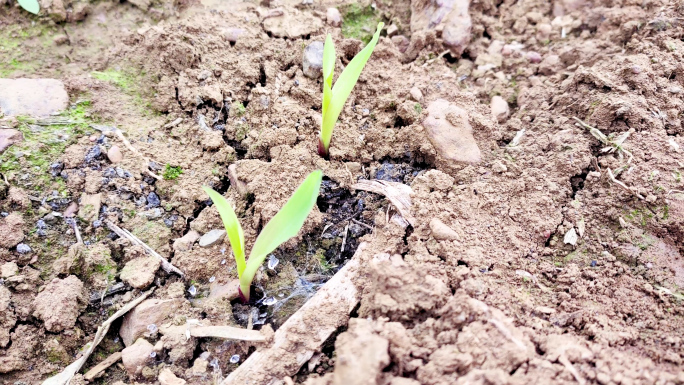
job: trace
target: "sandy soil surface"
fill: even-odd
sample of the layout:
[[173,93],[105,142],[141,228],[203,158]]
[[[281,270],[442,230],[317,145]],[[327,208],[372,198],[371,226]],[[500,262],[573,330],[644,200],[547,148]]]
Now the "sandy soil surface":
[[[60,80],[68,99],[45,92],[39,107],[62,106],[54,117],[0,112],[0,384],[38,384],[79,358],[103,321],[149,288],[157,288],[147,300],[114,324],[72,383],[217,384],[263,344],[186,336],[186,326],[195,322],[269,330],[278,328],[366,242],[356,283],[361,305],[306,366],[272,383],[343,384],[684,384],[684,258],[684,152],[684,60],[684,6],[676,1],[566,0],[545,1],[379,0],[295,0],[171,2],[44,1],[41,16],[29,16],[12,1],[0,0],[0,79],[47,78]],[[237,276],[228,241],[215,233],[223,224],[201,187],[209,184],[235,205],[249,246],[306,175],[317,168],[325,173],[320,199],[299,235],[277,250],[256,277],[253,301],[244,305],[234,298],[231,283]],[[322,80],[306,51],[331,33],[337,48],[337,75],[366,43],[380,20],[388,25],[336,124],[328,161],[317,156]],[[384,196],[351,187],[366,178],[410,185],[411,225]],[[114,233],[108,222],[130,232],[185,274],[169,273],[139,245]],[[82,375],[107,358],[115,362],[93,378]]]

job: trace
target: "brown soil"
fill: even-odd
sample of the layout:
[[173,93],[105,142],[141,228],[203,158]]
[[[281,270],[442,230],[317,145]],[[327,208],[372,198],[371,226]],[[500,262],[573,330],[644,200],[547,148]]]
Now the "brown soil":
[[[320,123],[321,83],[302,75],[302,50],[332,32],[338,52],[337,74],[363,46],[358,25],[354,13],[368,4],[342,0],[260,2],[153,3],[146,12],[126,2],[67,3],[65,21],[57,13],[33,18],[0,0],[0,76],[62,79],[72,100],[68,115],[81,123],[58,129],[73,135],[53,148],[28,138],[1,154],[2,174],[11,187],[0,185],[0,233],[7,244],[0,242],[0,384],[39,383],[72,362],[103,320],[143,290],[127,287],[102,301],[96,295],[117,281],[125,265],[145,252],[111,233],[102,222],[112,220],[136,235],[186,274],[185,280],[159,270],[153,280],[156,299],[183,298],[181,307],[146,338],[165,346],[136,378],[129,378],[122,365],[114,364],[96,383],[155,383],[163,367],[192,384],[209,384],[237,367],[228,360],[237,353],[241,363],[254,350],[250,345],[205,338],[185,341],[181,330],[189,318],[207,323],[277,327],[350,257],[362,239],[369,243],[358,285],[363,298],[347,327],[327,343],[317,361],[285,381],[310,384],[525,384],[529,383],[684,384],[684,260],[683,115],[684,111],[684,6],[668,1],[472,1],[472,37],[461,58],[444,49],[440,29],[411,30],[411,15],[430,1],[379,1],[363,15],[394,24],[411,45],[383,35],[335,127],[329,162],[317,156],[317,133]],[[249,245],[308,173],[321,168],[326,176],[319,201],[300,234],[274,253],[279,265],[258,274],[253,303],[245,305],[212,296],[212,288],[237,278],[228,243],[178,250],[173,242],[193,230],[201,235],[223,225],[200,186],[211,185],[235,204]],[[480,163],[455,162],[440,155],[422,125],[431,102],[442,98],[465,110],[481,155]],[[388,201],[375,194],[351,190],[356,180],[377,178],[411,185],[415,226],[400,226]],[[47,216],[99,194],[100,212],[80,211],[76,220],[86,244],[77,248],[73,229],[65,220]],[[122,348],[118,322],[86,365],[86,370]],[[613,139],[630,132],[620,148],[609,150],[574,117]],[[64,320],[49,305],[67,280],[74,293],[65,300]],[[96,145],[120,147],[124,161],[112,165],[105,154],[90,156]],[[119,127],[140,155],[125,147],[115,135],[99,133],[98,125]],[[336,5],[346,20],[341,29],[325,24],[325,10]],[[492,116],[490,102],[497,94],[510,104],[510,116]],[[0,125],[30,131],[25,119],[0,117]],[[435,218],[456,232],[452,239],[436,235]],[[269,21],[276,10],[285,11],[285,26]],[[17,156],[15,150],[36,151],[45,157]],[[18,241],[31,246],[29,254],[17,252]],[[263,305],[270,296],[279,300],[278,307]],[[62,134],[46,129],[36,138]],[[82,299],[96,294],[86,307]],[[149,170],[167,178],[154,179]]]

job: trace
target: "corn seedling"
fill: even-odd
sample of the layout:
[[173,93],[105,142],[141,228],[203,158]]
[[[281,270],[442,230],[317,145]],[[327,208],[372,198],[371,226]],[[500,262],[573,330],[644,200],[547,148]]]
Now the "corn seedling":
[[25,10],[29,12],[34,14],[38,14],[40,7],[38,0],[17,0],[20,6]]
[[252,249],[248,260],[245,260],[245,247],[243,230],[233,209],[226,199],[220,194],[208,187],[203,188],[213,201],[223,221],[236,262],[240,284],[239,293],[244,303],[249,301],[251,283],[258,269],[262,264],[268,254],[298,233],[316,202],[319,192],[323,171],[317,170],[308,175],[279,212],[267,223],[257,238]]
[[322,70],[323,71],[322,124],[319,139],[318,151],[319,155],[325,158],[329,158],[329,148],[334,126],[344,105],[357,81],[365,65],[369,59],[377,43],[379,35],[385,23],[379,23],[376,31],[372,39],[365,48],[354,57],[342,72],[333,87],[332,81],[336,57],[334,45],[331,35],[328,34],[324,45]]

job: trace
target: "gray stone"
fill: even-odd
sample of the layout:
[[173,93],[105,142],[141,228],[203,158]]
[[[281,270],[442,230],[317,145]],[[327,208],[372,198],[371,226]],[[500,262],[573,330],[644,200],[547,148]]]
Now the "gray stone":
[[221,241],[225,238],[226,234],[226,230],[217,229],[213,229],[207,233],[202,236],[199,240],[199,245],[202,247],[209,247]]
[[497,95],[492,98],[490,108],[491,106],[491,112],[492,116],[497,122],[502,123],[507,120],[509,115],[510,109],[508,104],[501,96]]
[[132,345],[125,348],[121,353],[121,358],[124,366],[129,376],[134,377],[142,372],[142,368],[151,360],[151,353],[154,352],[154,346],[146,340],[142,338],[140,338]]
[[481,154],[472,133],[472,128],[468,121],[468,115],[465,110],[443,99],[438,99],[429,104],[427,110],[428,116],[424,119],[423,124],[426,130],[429,139],[439,154],[448,159],[459,162],[478,163],[481,159]]
[[323,53],[324,47],[324,42],[317,41],[309,44],[305,49],[303,53],[302,63],[304,75],[312,79],[316,79],[322,76]]
[[338,9],[333,7],[327,9],[326,14],[326,20],[328,24],[334,27],[338,27],[341,26],[342,22],[342,17]]
[[35,117],[46,117],[65,109],[68,104],[68,95],[62,82],[55,79],[29,79],[21,78],[19,79],[0,79],[0,112],[9,116],[27,115]]

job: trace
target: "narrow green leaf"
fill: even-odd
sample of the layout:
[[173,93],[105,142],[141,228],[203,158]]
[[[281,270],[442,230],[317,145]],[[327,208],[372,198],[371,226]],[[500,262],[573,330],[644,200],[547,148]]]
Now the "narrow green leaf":
[[250,285],[258,269],[264,261],[267,255],[289,239],[297,235],[316,202],[319,192],[322,179],[322,171],[317,170],[308,175],[279,212],[268,222],[259,235],[253,247],[245,269],[240,279],[241,293],[249,300]]
[[29,12],[37,15],[39,13],[40,7],[39,2],[36,0],[17,0],[21,7],[27,11]]
[[235,258],[239,277],[241,277],[245,269],[246,261],[245,263],[244,237],[243,230],[233,209],[228,201],[219,193],[208,187],[204,186],[203,189],[207,193],[214,203],[223,221]]
[[[323,89],[322,112],[322,119],[325,119],[332,95],[332,82],[336,57],[334,44],[331,35],[328,34],[325,42],[323,54]],[[324,147],[325,153],[327,153],[331,138],[333,126],[321,126],[320,141]]]
[[[331,139],[333,128],[345,103],[357,81],[362,71],[370,57],[377,43],[379,35],[385,23],[379,23],[375,34],[367,46],[355,56],[343,71],[337,80],[332,90],[332,95],[323,116],[323,120],[321,130],[321,140],[326,148],[329,144]],[[324,58],[325,56],[325,47],[324,49]]]

